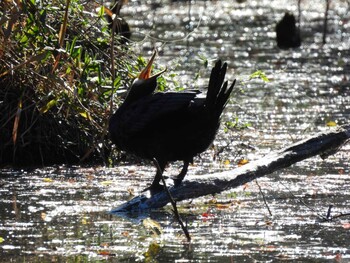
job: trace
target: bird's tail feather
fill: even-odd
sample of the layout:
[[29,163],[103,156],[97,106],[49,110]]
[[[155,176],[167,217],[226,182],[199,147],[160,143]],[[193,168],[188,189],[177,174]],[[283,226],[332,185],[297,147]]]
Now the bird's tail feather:
[[235,84],[235,79],[229,88],[228,86],[228,82],[224,81],[227,68],[227,63],[222,64],[221,60],[218,60],[212,70],[210,77],[207,94],[206,99],[206,107],[212,112],[219,118],[228,101],[230,95],[232,91]]

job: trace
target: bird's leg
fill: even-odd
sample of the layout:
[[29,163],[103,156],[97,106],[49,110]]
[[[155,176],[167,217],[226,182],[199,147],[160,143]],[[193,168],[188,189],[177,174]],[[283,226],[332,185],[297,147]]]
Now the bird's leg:
[[174,185],[176,186],[180,185],[184,178],[187,173],[189,164],[189,161],[184,161],[184,163],[181,171],[179,175],[175,178],[174,179]]
[[155,166],[157,169],[156,174],[153,181],[151,185],[151,187],[154,186],[158,186],[161,179],[161,177],[164,171],[166,164],[165,162],[157,161],[155,158],[153,161]]
[[144,192],[150,189],[151,195],[153,195],[165,189],[164,188],[161,184],[160,186],[160,181],[166,165],[166,162],[156,160],[155,158],[153,161],[155,166],[157,169],[156,174],[151,185],[142,191],[143,192]]

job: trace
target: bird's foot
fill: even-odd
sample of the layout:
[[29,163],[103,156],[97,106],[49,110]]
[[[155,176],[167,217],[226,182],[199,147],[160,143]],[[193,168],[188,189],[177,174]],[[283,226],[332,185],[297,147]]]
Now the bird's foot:
[[174,178],[173,179],[174,183],[174,187],[176,187],[180,185],[182,183],[183,179],[183,178],[176,177]]

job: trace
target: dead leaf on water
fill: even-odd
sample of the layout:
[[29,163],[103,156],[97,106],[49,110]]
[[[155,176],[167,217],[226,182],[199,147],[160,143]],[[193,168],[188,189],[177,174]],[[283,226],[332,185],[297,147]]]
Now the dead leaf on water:
[[54,180],[50,178],[43,178],[43,181],[47,183],[52,183]]
[[336,263],[337,262],[342,262],[342,254],[341,253],[337,253],[334,259]]
[[238,166],[242,166],[250,162],[246,159],[242,159],[238,162]]
[[337,123],[333,121],[330,121],[325,124],[329,127],[333,127],[337,126]]
[[127,190],[128,193],[133,196],[134,194],[135,196],[135,193],[134,188],[130,187],[128,187]]
[[104,256],[108,256],[112,253],[109,252],[111,251],[102,250],[98,251],[98,254]]
[[152,259],[154,259],[160,252],[161,248],[159,244],[154,242],[150,244],[148,248],[147,252],[145,252],[146,262],[153,262]]
[[339,169],[338,171],[339,175],[344,175],[345,174],[345,170],[343,169]]
[[86,176],[86,177],[88,181],[92,181],[96,178],[95,177],[94,175],[90,175],[90,174]]
[[230,160],[226,159],[224,162],[225,167],[226,166],[230,165]]
[[243,191],[247,190],[249,187],[249,183],[245,183],[243,186]]
[[124,231],[120,234],[125,237],[129,237],[129,235],[130,235],[128,231]]
[[350,223],[346,223],[342,224],[342,227],[345,229],[350,229]]
[[83,217],[81,221],[82,224],[84,225],[88,224],[88,222],[87,218]]
[[108,186],[113,184],[115,182],[111,181],[102,181],[101,184],[105,186]]
[[153,234],[158,236],[162,234],[163,233],[161,225],[156,221],[151,219],[152,218],[145,218],[142,223],[145,228],[153,233]]
[[46,219],[46,215],[48,215],[44,212],[42,212],[41,215],[41,219],[44,220]]
[[216,208],[221,209],[225,209],[230,208],[230,205],[228,204],[218,204],[220,203],[216,204]]

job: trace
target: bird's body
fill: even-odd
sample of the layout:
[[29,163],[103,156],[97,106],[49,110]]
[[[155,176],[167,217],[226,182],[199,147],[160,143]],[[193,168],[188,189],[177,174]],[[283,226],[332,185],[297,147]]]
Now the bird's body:
[[113,5],[111,9],[109,9],[105,7],[105,12],[107,13],[106,18],[109,24],[110,29],[113,30],[116,34],[120,36],[119,40],[121,44],[125,44],[130,40],[131,34],[131,30],[129,25],[125,19],[120,16],[120,12],[123,5],[126,4],[127,0],[116,0],[116,3]]
[[276,38],[278,47],[282,49],[295,48],[300,46],[301,44],[300,30],[299,29],[296,25],[296,20],[293,14],[285,13],[285,14],[281,21],[278,22],[276,26]]
[[171,161],[181,160],[184,162],[184,166],[179,176],[175,181],[176,186],[181,182],[187,171],[188,164],[193,162],[193,157],[207,149],[214,139],[220,123],[220,116],[226,104],[233,87],[227,87],[227,82],[223,83],[226,71],[226,63],[222,66],[219,60],[213,69],[210,80],[206,97],[201,96],[200,92],[161,92],[155,93],[156,85],[156,77],[152,77],[146,80],[142,80],[139,84],[135,82],[132,86],[124,102],[115,113],[110,120],[110,126],[109,128],[112,140],[116,144],[118,148],[127,152],[132,153],[142,158],[157,161],[161,170],[157,172],[155,179],[151,186],[151,190],[159,188],[159,183],[160,177],[167,163]]

